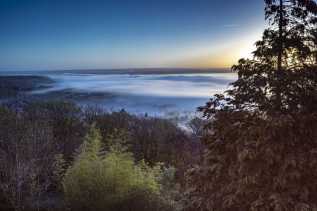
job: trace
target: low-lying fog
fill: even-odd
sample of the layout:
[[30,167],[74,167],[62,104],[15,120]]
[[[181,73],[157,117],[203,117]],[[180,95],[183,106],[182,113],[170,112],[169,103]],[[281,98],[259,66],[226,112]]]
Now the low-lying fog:
[[202,105],[214,94],[221,93],[228,88],[229,84],[237,78],[236,74],[232,73],[214,73],[192,74],[99,74],[72,74],[65,73],[61,74],[52,74],[46,75],[56,81],[53,87],[48,89],[34,92],[34,94],[42,94],[50,92],[60,93],[65,90],[77,93],[81,93],[85,96],[91,95],[96,97],[80,98],[79,102],[83,104],[100,105],[104,105],[106,109],[114,111],[124,109],[129,112],[139,114],[146,114],[156,116],[161,116],[171,118],[188,118],[195,114],[196,108]]

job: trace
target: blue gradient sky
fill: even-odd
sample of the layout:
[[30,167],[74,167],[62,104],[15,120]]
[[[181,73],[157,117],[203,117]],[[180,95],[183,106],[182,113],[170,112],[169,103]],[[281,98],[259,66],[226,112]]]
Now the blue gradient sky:
[[264,27],[263,0],[124,0],[35,0],[0,0],[0,70],[26,70],[69,69],[102,68],[167,67],[230,67],[239,57],[247,55],[252,49],[253,43],[260,38]]

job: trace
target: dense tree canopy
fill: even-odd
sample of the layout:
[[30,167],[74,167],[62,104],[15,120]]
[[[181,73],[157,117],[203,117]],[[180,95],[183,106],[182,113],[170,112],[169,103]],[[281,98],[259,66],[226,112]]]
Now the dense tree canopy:
[[203,156],[204,162],[188,172],[188,210],[226,210],[231,211],[262,210],[266,211],[295,210],[317,210],[317,182],[316,178],[317,148],[317,62],[316,51],[317,5],[315,0],[265,0],[265,9],[266,19],[270,22],[270,27],[264,31],[262,40],[257,41],[253,59],[242,59],[232,69],[238,73],[238,80],[232,84],[232,88],[223,95],[216,95],[204,106],[200,108],[209,122],[206,127],[207,133],[203,139],[207,149]]

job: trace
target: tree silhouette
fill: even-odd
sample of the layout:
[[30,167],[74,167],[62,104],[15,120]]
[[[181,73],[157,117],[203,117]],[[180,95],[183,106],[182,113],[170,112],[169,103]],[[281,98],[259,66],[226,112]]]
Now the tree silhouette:
[[[315,106],[306,102],[317,102],[316,95],[307,96],[307,91],[312,90],[317,88],[316,67],[317,54],[316,35],[317,22],[316,18],[317,12],[317,5],[315,1],[309,0],[265,0],[266,5],[265,9],[266,19],[270,22],[270,27],[264,31],[262,40],[256,42],[257,49],[253,52],[254,58],[250,60],[246,59],[241,59],[237,65],[234,65],[232,69],[238,73],[238,80],[233,83],[233,89],[227,91],[226,98],[220,95],[213,98],[205,106],[200,108],[207,116],[219,109],[241,109],[245,108],[263,111],[269,114],[278,113],[288,113],[298,111],[303,111],[310,112]],[[225,101],[225,105],[218,103],[218,106],[214,107],[217,103],[216,101]],[[313,97],[313,100],[308,98]]]
[[228,211],[296,211],[317,210],[317,112],[317,47],[316,43],[317,15],[317,5],[315,0],[265,0],[265,15],[270,24],[269,28],[264,31],[262,40],[257,41],[253,59],[241,59],[238,64],[231,68],[238,73],[238,80],[232,83],[233,88],[222,95],[216,95],[207,102],[205,106],[199,108],[208,121],[205,134],[202,140],[206,146],[206,151],[203,155],[203,163],[188,171],[187,182],[188,210],[193,211],[223,210]]
[[[308,34],[308,42],[311,49],[312,55],[313,58],[311,59],[312,63],[317,63],[317,27],[313,27],[309,29]],[[313,25],[311,26],[316,26],[317,24],[317,18],[315,17],[314,17],[310,19],[309,24]]]

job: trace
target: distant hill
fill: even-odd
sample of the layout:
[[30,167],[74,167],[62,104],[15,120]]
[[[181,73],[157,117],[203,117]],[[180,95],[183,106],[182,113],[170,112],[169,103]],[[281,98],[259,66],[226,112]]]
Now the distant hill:
[[205,73],[229,73],[231,69],[225,68],[210,68],[206,69],[202,68],[151,68],[131,68],[129,69],[84,69],[62,70],[54,70],[32,71],[4,71],[0,72],[0,75],[17,74],[44,74],[51,73],[53,74],[58,73],[81,74],[182,74]]
[[0,76],[0,99],[2,99],[10,97],[17,97],[18,95],[19,94],[28,92],[40,89],[43,89],[51,87],[54,82],[53,80],[47,77],[41,76]]

